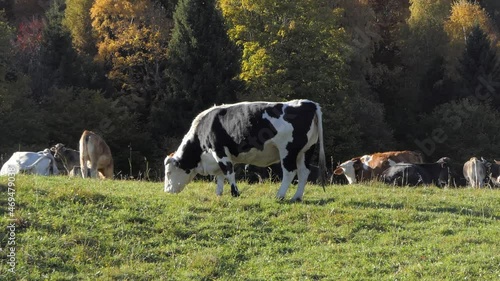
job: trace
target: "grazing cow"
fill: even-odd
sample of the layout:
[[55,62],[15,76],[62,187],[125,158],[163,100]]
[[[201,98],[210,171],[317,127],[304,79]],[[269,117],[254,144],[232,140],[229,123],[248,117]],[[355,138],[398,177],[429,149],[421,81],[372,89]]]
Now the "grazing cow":
[[434,163],[416,164],[402,163],[398,163],[390,167],[383,172],[381,176],[382,180],[386,183],[401,186],[405,186],[427,185],[434,184],[440,187],[446,186],[448,184],[449,176],[449,165],[450,159],[447,157],[443,157]]
[[98,171],[101,178],[105,178],[113,179],[113,160],[110,149],[102,137],[90,131],[85,130],[82,135],[79,142],[80,154],[80,166],[83,179],[88,177],[88,170],[90,167],[90,177],[96,178]]
[[72,171],[75,166],[79,166],[80,164],[80,155],[79,151],[65,147],[65,145],[60,143],[58,143],[50,149],[54,154],[54,157],[57,161],[62,163],[62,165],[68,174]]
[[200,113],[193,121],[191,127],[185,136],[176,152],[166,157],[165,162],[165,182],[164,191],[172,193],[179,193],[197,174],[206,175],[215,175],[217,179],[216,195],[222,195],[223,191],[224,177],[230,183],[232,196],[240,196],[235,180],[234,164],[239,163],[256,165],[262,168],[281,161],[283,179],[277,195],[278,199],[283,199],[289,186],[296,175],[298,176],[298,188],[292,200],[301,200],[310,170],[309,162],[314,152],[314,146],[319,141],[319,165],[321,169],[321,175],[325,175],[326,167],[323,139],[322,114],[319,104],[308,100],[294,100],[287,102],[243,102],[234,104],[215,106]]
[[30,173],[47,176],[51,174],[57,175],[59,172],[56,165],[55,160],[49,149],[45,149],[44,151],[36,152],[16,152],[5,162],[0,171],[0,175],[16,174],[22,172]]
[[345,175],[350,185],[351,184],[366,180],[377,179],[383,171],[397,163],[411,163],[416,164],[424,162],[420,153],[412,151],[391,151],[387,152],[377,153],[353,158],[339,165],[334,171],[334,175]]
[[485,183],[485,179],[487,178],[487,171],[490,165],[488,162],[483,159],[479,160],[477,157],[472,157],[464,164],[463,168],[463,172],[464,176],[469,184],[474,188],[478,187],[479,188],[483,187]]

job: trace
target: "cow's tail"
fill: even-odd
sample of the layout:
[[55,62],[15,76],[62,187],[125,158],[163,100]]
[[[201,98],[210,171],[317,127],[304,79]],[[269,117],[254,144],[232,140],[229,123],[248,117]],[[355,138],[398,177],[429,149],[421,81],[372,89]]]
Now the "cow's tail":
[[473,182],[474,180],[473,188],[480,187],[479,173],[478,168],[478,160],[476,159],[474,159],[473,164],[473,170],[474,168],[473,176]]
[[86,130],[84,134],[80,140],[79,146],[80,154],[80,168],[81,170],[82,178],[86,178],[88,169],[87,170],[88,152],[88,148],[87,150],[88,145],[89,135],[85,134]]
[[320,107],[318,103],[316,110],[316,114],[318,125],[317,123],[318,128],[319,150],[319,173],[320,181],[324,191],[325,191],[325,187],[327,179],[327,171],[325,154],[324,145],[323,133],[322,116],[321,108]]

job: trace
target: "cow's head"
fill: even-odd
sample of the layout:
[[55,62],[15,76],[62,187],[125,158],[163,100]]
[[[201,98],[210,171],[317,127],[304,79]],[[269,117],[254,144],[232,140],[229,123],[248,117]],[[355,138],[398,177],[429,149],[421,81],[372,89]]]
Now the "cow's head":
[[450,173],[450,167],[451,159],[447,157],[443,157],[436,161],[436,163],[438,163],[440,168],[440,172],[438,176],[438,183],[437,181],[436,185],[442,187],[448,185],[450,177],[451,177]]
[[165,168],[165,176],[164,191],[171,193],[177,193],[181,192],[188,183],[193,179],[196,173],[193,169],[187,171],[179,167],[179,160],[175,158],[174,154],[170,154],[170,155],[166,157],[164,162]]
[[62,155],[62,154],[66,149],[65,145],[61,143],[59,143],[54,146],[50,148],[50,150],[53,154],[56,159],[60,159]]
[[334,174],[337,175],[345,175],[350,185],[351,184],[358,182],[357,181],[356,177],[357,173],[361,168],[362,170],[362,164],[360,159],[359,158],[357,159],[353,159],[342,163],[334,170]]

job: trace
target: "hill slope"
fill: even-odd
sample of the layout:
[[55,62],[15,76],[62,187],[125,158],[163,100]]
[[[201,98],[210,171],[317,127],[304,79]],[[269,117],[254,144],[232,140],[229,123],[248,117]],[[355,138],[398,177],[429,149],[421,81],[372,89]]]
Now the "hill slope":
[[[16,179],[15,207],[13,214],[15,226],[15,278],[29,280],[251,280],[456,280],[497,280],[500,276],[500,190],[440,189],[435,187],[397,188],[377,184],[327,187],[325,194],[319,186],[307,186],[303,203],[280,202],[273,199],[279,184],[240,185],[241,198],[232,198],[227,187],[223,197],[215,196],[215,183],[193,182],[180,194],[165,194],[161,183],[122,181],[105,181],[18,175]],[[0,242],[1,251],[0,280],[12,280],[13,274],[9,272],[9,215],[7,186],[2,184],[0,203],[2,234]],[[7,184],[7,178],[0,178],[0,183]]]

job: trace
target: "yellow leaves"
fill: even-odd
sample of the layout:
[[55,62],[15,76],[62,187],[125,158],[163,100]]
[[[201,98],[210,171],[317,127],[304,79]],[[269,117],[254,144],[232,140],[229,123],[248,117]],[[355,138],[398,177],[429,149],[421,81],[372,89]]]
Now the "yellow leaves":
[[[132,87],[137,84],[137,79],[148,79],[143,77],[143,73],[148,73],[155,64],[166,59],[166,54],[172,21],[161,8],[154,6],[150,0],[125,0],[121,1],[113,0],[96,0],[91,10],[92,27],[96,31],[98,40],[97,44],[98,50],[97,59],[111,66],[108,77],[115,82],[117,87],[123,89]],[[142,73],[140,75],[134,72]]]
[[444,28],[452,43],[465,42],[465,40],[475,25],[479,25],[490,37],[490,39],[494,40],[496,36],[493,31],[492,25],[488,16],[485,10],[481,8],[480,4],[476,2],[472,3],[465,0],[460,0],[452,5],[451,15],[444,25]]
[[258,42],[247,42],[243,44],[243,52],[242,71],[240,75],[240,78],[245,81],[249,81],[263,76],[267,74],[268,66],[269,61],[270,57],[265,48],[261,47]]

